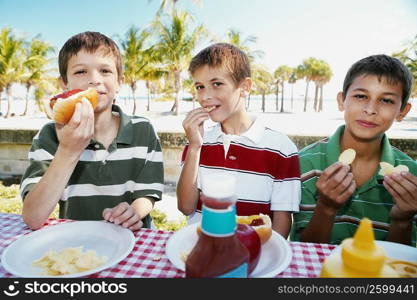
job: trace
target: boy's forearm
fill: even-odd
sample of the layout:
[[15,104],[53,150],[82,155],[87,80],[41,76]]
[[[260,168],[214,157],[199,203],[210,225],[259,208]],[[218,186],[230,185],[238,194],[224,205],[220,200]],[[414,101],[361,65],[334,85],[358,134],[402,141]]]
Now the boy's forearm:
[[180,176],[177,186],[177,193],[178,209],[186,215],[188,215],[194,212],[196,207],[199,195],[199,192],[197,188],[197,181],[199,162],[201,149],[188,148],[187,154]]
[[148,215],[152,210],[154,206],[154,202],[156,202],[150,198],[146,197],[140,197],[133,201],[131,205],[133,207],[140,218],[141,219],[142,219]]
[[291,212],[287,211],[274,211],[273,214],[273,220],[272,229],[277,232],[282,236],[285,238],[287,238],[291,228],[292,223]]
[[58,147],[57,151],[48,169],[40,180],[27,195],[24,200],[22,213],[24,221],[31,229],[35,230],[41,227],[44,222],[50,215],[60,199],[67,184],[79,159],[78,157],[73,157]]
[[413,223],[411,218],[411,220],[391,220],[389,234],[388,232],[387,240],[393,242],[400,243],[408,245],[411,245],[411,241],[412,227]]
[[308,224],[303,230],[300,235],[300,240],[304,242],[325,243],[329,243],[331,238],[331,234],[334,223],[334,220],[336,215],[336,211],[327,207],[323,205],[318,201],[312,217]]

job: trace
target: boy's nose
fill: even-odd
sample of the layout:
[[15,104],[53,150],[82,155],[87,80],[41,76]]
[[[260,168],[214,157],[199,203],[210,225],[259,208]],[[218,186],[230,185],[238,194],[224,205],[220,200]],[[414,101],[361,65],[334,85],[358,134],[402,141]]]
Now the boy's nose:
[[377,107],[376,102],[377,101],[371,100],[367,102],[364,107],[364,111],[368,114],[373,115],[371,114],[376,114],[377,112]]
[[91,85],[95,86],[100,84],[101,82],[101,77],[99,73],[97,72],[91,72],[91,74],[89,78],[89,85]]

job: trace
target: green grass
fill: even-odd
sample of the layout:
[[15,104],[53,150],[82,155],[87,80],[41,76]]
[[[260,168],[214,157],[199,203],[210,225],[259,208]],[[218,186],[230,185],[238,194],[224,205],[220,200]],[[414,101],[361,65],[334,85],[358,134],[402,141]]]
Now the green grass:
[[[0,212],[4,213],[21,214],[22,212],[22,202],[21,198],[19,194],[19,185],[14,184],[9,186],[4,186],[0,180]],[[171,231],[175,231],[185,226],[187,222],[185,218],[179,221],[168,221],[166,214],[154,208],[151,213],[153,219],[156,227],[161,230]],[[58,218],[59,213],[59,209],[58,204],[50,216],[50,218]]]

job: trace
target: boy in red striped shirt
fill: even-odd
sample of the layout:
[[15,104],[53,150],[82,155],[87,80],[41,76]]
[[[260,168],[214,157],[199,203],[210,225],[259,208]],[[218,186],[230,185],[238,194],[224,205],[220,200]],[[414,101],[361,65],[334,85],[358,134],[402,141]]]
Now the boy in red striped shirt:
[[[201,219],[200,180],[206,174],[220,171],[231,174],[237,178],[236,195],[238,199],[236,205],[237,215],[252,215],[261,213],[270,215],[272,220],[272,228],[286,238],[290,230],[292,222],[292,212],[299,210],[300,194],[300,175],[297,148],[287,136],[268,127],[258,118],[253,117],[248,114],[245,107],[245,100],[251,90],[252,84],[250,66],[247,55],[235,46],[224,43],[218,43],[205,48],[192,59],[189,68],[197,93],[197,98],[201,107],[190,111],[182,123],[189,142],[185,148],[182,157],[183,167],[177,187],[178,208],[186,215],[190,215],[189,222],[194,223]],[[216,123],[210,127],[204,122],[210,119]]]

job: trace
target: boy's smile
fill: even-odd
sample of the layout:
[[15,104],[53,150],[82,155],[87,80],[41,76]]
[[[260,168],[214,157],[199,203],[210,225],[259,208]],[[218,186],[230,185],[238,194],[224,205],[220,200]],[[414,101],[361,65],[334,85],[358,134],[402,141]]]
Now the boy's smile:
[[344,99],[342,93],[338,93],[338,103],[340,111],[345,111],[344,116],[346,124],[346,133],[355,139],[364,140],[372,140],[380,138],[391,126],[394,120],[401,121],[405,116],[410,108],[408,103],[405,108],[401,110],[402,96],[402,88],[401,84],[395,84],[388,82],[386,77],[379,78],[375,75],[369,75],[365,74],[355,78],[348,90]]

